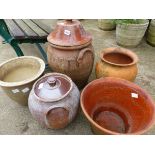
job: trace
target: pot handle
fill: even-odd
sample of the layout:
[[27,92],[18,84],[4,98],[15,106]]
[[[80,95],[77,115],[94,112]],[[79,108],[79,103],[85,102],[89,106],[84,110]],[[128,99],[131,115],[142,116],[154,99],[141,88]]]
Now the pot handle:
[[82,49],[79,53],[77,60],[78,63],[80,63],[81,59],[83,59],[84,54],[87,52],[92,52],[93,53],[92,49],[90,48],[86,48]]
[[[44,122],[45,120],[45,125],[49,128],[58,129],[59,128],[63,128],[61,126],[66,125],[69,121],[69,109],[65,108],[67,107],[62,106],[58,106],[54,107],[56,106],[52,106],[49,108],[48,109],[45,113]],[[51,125],[49,123],[47,116],[51,111],[55,109],[59,109],[59,108],[64,110],[68,115],[67,120],[67,122],[63,122],[63,120],[60,121],[61,123],[53,127],[51,127]],[[59,126],[60,125],[60,127],[55,127],[58,126]]]

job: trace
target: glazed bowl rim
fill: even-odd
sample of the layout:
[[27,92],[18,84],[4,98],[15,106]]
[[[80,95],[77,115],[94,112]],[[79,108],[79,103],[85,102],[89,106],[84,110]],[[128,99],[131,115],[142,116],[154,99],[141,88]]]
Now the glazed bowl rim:
[[[32,89],[34,92],[34,94],[35,98],[36,98],[40,101],[47,102],[45,103],[49,102],[53,102],[61,100],[64,98],[70,93],[73,88],[73,82],[70,77],[64,74],[55,72],[51,72],[53,73],[47,73],[36,81],[33,85]],[[56,99],[47,99],[47,100],[40,97],[35,93],[35,87],[38,82],[42,79],[46,77],[51,76],[52,75],[57,75],[61,76],[67,80],[68,80],[70,84],[70,88],[65,94],[60,97]]]
[[24,85],[34,81],[35,80],[42,75],[45,69],[45,65],[44,61],[40,58],[33,56],[20,56],[22,57],[18,57],[10,59],[0,64],[0,68],[8,63],[15,61],[17,61],[23,59],[33,59],[37,61],[40,65],[40,69],[39,67],[37,74],[32,77],[25,80],[24,80],[17,82],[5,82],[1,80],[0,81],[0,86],[5,87],[15,87]]
[[[120,47],[111,47],[109,48],[103,49],[100,54],[100,59],[105,62],[112,65],[125,67],[127,66],[131,66],[136,64],[139,60],[137,55],[132,51],[128,49]],[[126,56],[132,59],[132,62],[127,64],[120,64],[111,62],[105,59],[104,57],[107,53],[108,54],[110,53],[118,53]],[[118,51],[115,51],[116,50]]]
[[[149,94],[143,89],[139,86],[134,83],[131,82],[124,79],[112,77],[104,77],[106,78],[101,78],[91,81],[88,85],[87,83],[86,87],[82,90],[80,98],[80,102],[81,108],[85,116],[88,120],[90,124],[94,126],[98,129],[104,133],[114,135],[133,135],[142,134],[149,130],[154,124],[155,126],[155,104],[153,100]],[[89,86],[93,84],[97,84],[101,82],[105,82],[107,81],[111,81],[113,82],[125,84],[127,86],[134,87],[134,89],[142,91],[147,97],[150,102],[149,103],[152,107],[154,112],[153,113],[152,119],[150,121],[145,128],[135,132],[129,133],[120,133],[113,131],[107,129],[97,124],[91,117],[87,112],[84,106],[83,99],[84,93]]]

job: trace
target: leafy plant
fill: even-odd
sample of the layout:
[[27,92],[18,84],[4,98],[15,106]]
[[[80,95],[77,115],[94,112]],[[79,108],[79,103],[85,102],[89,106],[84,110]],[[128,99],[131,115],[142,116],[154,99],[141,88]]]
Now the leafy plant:
[[144,20],[142,19],[116,19],[115,22],[117,24],[140,24],[144,22]]

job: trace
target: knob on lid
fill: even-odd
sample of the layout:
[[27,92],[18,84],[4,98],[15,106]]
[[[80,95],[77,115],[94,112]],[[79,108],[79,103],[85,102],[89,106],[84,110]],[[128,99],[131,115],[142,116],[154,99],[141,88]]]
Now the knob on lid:
[[69,20],[65,20],[57,22],[56,28],[48,35],[47,40],[52,44],[59,46],[63,46],[68,47],[73,46],[77,46],[85,44],[91,41],[92,39],[91,35],[86,32],[81,24],[78,20],[74,20],[68,19]]
[[71,79],[67,76],[63,74],[57,73],[50,73],[48,74],[47,74],[41,78],[35,83],[34,89],[35,95],[40,99],[38,100],[42,100],[46,102],[57,101],[63,98],[69,93],[72,88],[72,83]]

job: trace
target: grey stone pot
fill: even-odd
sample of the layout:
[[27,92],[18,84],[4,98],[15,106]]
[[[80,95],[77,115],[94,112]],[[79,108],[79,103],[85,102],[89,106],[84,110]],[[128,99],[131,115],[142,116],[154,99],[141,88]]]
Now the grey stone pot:
[[117,24],[116,29],[116,40],[117,44],[125,47],[135,47],[140,44],[141,41],[143,37],[144,36],[148,26],[149,22],[149,20],[143,20],[143,23],[139,24],[127,24],[125,23],[121,24]]

